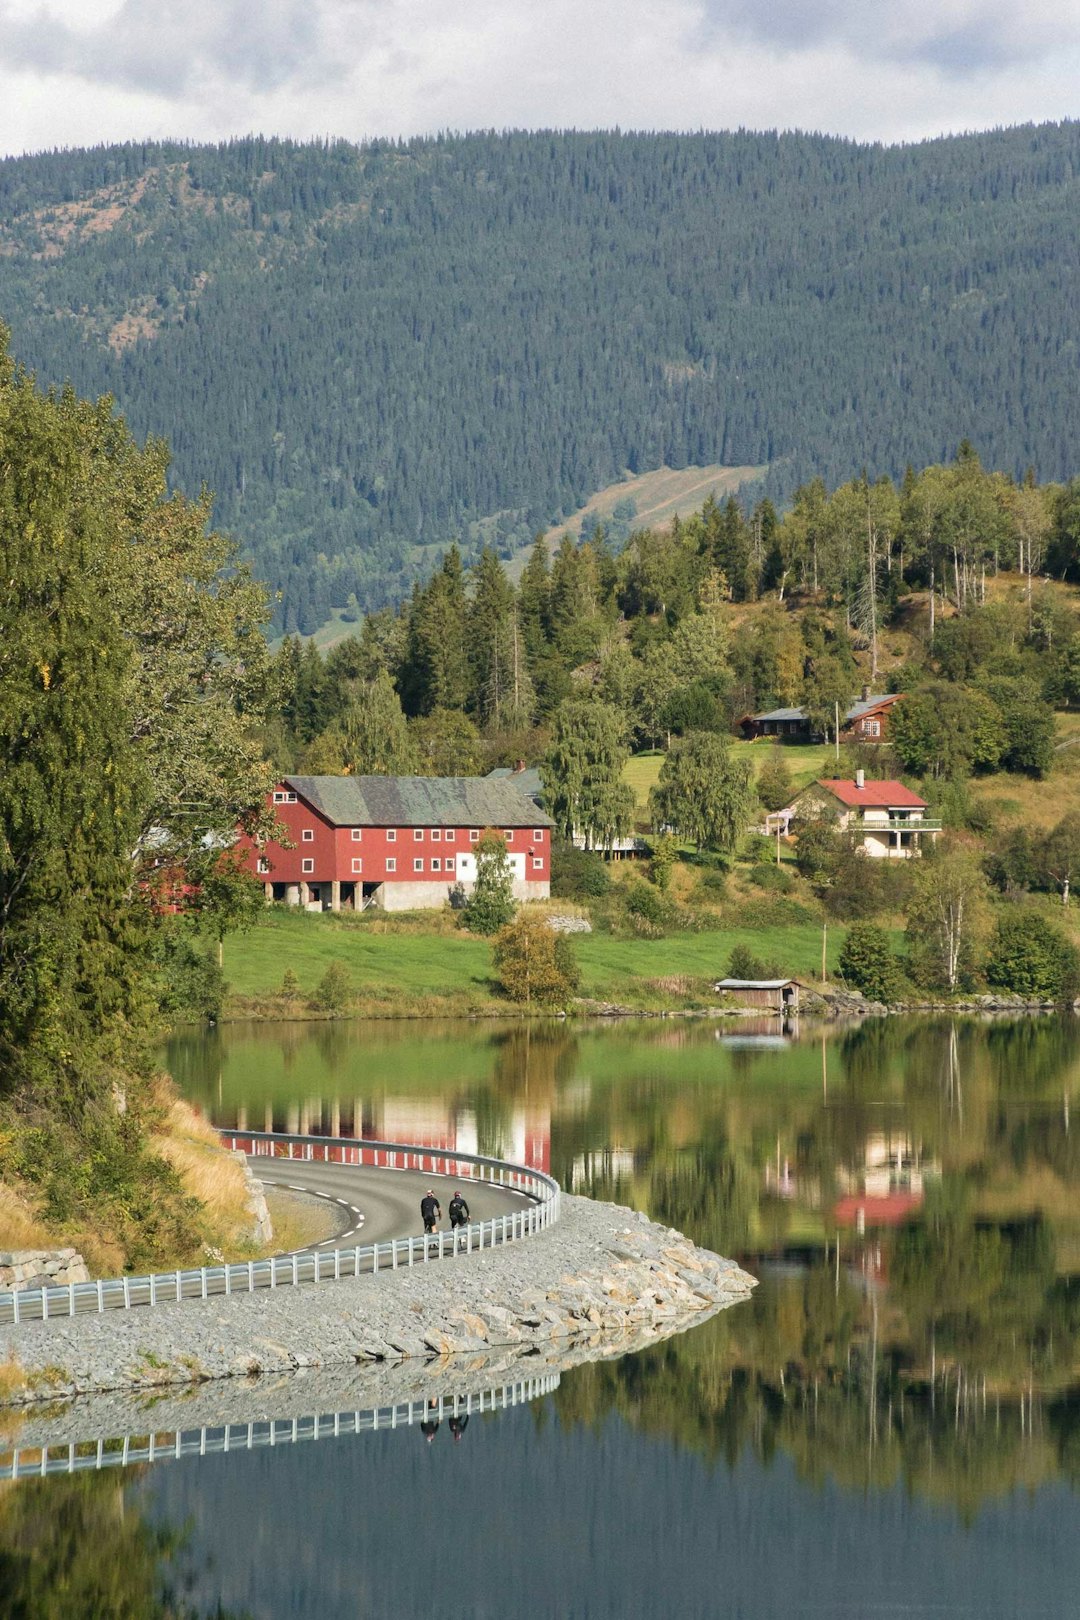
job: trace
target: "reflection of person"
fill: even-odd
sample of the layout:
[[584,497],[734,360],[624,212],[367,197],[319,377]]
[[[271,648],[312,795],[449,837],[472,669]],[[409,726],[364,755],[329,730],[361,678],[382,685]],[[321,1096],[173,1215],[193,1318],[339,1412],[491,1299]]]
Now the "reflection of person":
[[452,1416],[449,1420],[449,1429],[455,1442],[460,1441],[462,1437],[469,1420],[467,1414],[460,1416]]
[[438,1402],[433,1399],[428,1401],[427,1414],[420,1424],[420,1429],[426,1440],[430,1445],[440,1425],[438,1414]]
[[442,1213],[441,1208],[433,1190],[429,1187],[428,1191],[422,1199],[420,1207],[425,1233],[434,1233],[437,1229],[437,1222]]
[[454,1195],[449,1205],[449,1216],[452,1228],[464,1227],[468,1222],[470,1217],[468,1205],[459,1190],[455,1190]]

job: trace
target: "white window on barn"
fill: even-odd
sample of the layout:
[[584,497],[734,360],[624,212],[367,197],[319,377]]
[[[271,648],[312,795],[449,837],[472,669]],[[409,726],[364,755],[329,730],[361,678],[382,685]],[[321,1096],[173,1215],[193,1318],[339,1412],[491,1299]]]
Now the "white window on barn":
[[362,835],[362,828],[353,828],[351,831],[351,839],[353,842],[357,842],[361,841]]
[[512,829],[504,829],[504,834],[507,842],[511,842],[513,838],[514,834]]
[[361,858],[352,858],[352,871],[354,874],[358,874],[362,873],[363,865]]
[[387,873],[396,873],[396,858],[392,857],[387,858],[385,865]]
[[292,804],[297,802],[297,796],[295,792],[280,790],[273,793],[273,803],[279,803]]
[[314,860],[311,858],[306,858],[302,860],[302,872],[306,874],[311,874],[314,870]]
[[422,873],[424,869],[424,863],[422,858],[415,858],[413,864],[414,872]]
[[386,830],[386,837],[388,842],[396,842],[397,832],[393,827]]
[[471,829],[469,834],[471,842],[478,842],[479,838],[479,829]]
[[431,863],[431,871],[441,871],[441,858],[432,858]]
[[414,828],[414,841],[422,841],[424,838],[424,829],[420,828]]
[[449,828],[444,830],[444,838],[446,842],[454,842],[456,839],[456,834],[455,829]]
[[542,870],[544,863],[542,857],[536,857],[534,856],[532,860],[533,868]]
[[314,842],[314,830],[306,828],[302,832],[302,842]]
[[271,865],[268,857],[260,856],[257,862],[257,870],[261,873],[269,873],[271,870]]
[[431,831],[431,839],[434,841],[440,841],[442,836],[441,828],[433,828]]
[[534,828],[532,831],[532,838],[534,842],[538,842],[542,841],[543,835],[543,829],[539,828]]
[[455,859],[452,855],[445,858],[445,870],[450,873],[454,872],[455,868]]

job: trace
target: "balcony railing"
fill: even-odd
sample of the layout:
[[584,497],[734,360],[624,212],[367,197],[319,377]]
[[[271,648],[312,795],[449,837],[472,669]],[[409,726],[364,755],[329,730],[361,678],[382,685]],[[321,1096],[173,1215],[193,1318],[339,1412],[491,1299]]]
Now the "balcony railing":
[[883,820],[872,820],[864,818],[860,825],[860,830],[865,833],[876,832],[927,832],[936,833],[943,831],[943,822],[939,819],[924,818],[920,819],[890,818]]

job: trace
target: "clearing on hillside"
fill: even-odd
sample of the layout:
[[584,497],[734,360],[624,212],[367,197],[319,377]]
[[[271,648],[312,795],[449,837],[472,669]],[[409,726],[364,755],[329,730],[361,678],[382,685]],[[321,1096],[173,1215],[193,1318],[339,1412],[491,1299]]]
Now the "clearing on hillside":
[[666,467],[636,475],[627,474],[622,480],[594,494],[578,512],[548,530],[548,546],[556,547],[565,532],[580,537],[583,521],[593,513],[603,521],[610,519],[621,502],[632,499],[637,510],[630,522],[631,529],[656,528],[669,524],[676,515],[686,516],[699,510],[711,493],[719,501],[736,492],[741,485],[761,478],[768,469],[764,466],[729,467],[713,465],[673,469]]

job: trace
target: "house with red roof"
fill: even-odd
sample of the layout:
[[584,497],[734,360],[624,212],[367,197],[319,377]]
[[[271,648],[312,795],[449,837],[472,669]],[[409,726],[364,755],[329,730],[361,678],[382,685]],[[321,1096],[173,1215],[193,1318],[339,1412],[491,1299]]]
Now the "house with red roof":
[[897,780],[868,780],[860,769],[853,779],[819,779],[797,795],[791,807],[797,821],[826,816],[835,818],[841,827],[855,832],[864,853],[874,858],[906,859],[921,854],[924,840],[934,841],[942,829],[941,821],[927,817],[928,803]]

